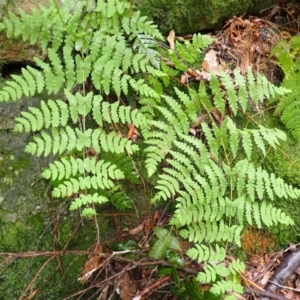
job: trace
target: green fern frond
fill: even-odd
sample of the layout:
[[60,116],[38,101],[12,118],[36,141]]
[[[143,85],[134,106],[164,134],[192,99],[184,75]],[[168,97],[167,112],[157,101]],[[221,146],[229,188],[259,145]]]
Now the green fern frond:
[[[233,291],[242,294],[243,292],[243,286],[235,281],[227,280],[220,280],[213,284],[210,290],[213,294],[222,295],[224,295],[226,291]],[[228,296],[227,299],[229,300]],[[232,299],[231,297],[230,299]]]
[[[186,254],[192,259],[198,261],[198,263],[202,263],[203,261],[208,262],[221,261],[225,260],[226,250],[218,245],[217,244],[215,249],[211,248],[208,247],[204,245],[196,244],[195,247],[189,249]],[[208,270],[206,271],[205,269],[206,276],[210,276],[215,277],[218,274],[214,272],[216,270],[210,270],[210,275],[209,274]],[[214,274],[213,276],[211,275]],[[209,282],[211,281],[206,281]]]
[[[90,194],[84,195],[86,194],[80,194],[79,197],[75,198],[72,202],[69,209],[71,210],[75,210],[82,207],[83,206],[85,206],[89,204],[102,204],[108,202],[109,200],[105,197],[101,195],[98,195],[98,193],[93,193],[95,194]],[[83,217],[86,213],[82,213]]]
[[68,180],[66,180],[53,189],[52,194],[52,196],[58,198],[63,197],[70,196],[77,193],[81,190],[90,189],[92,188],[96,190],[98,189],[107,190],[112,189],[115,185],[113,181],[104,177],[99,174],[100,175],[90,176],[86,176],[82,177],[80,176],[77,178],[71,178]]
[[206,221],[205,223],[199,221],[197,224],[193,223],[187,226],[187,229],[180,230],[180,235],[184,238],[199,244],[203,242],[207,242],[211,243],[217,241],[230,241],[228,242],[237,241],[240,245],[240,234],[243,228],[242,226],[234,225],[230,227],[224,224],[221,219],[220,224],[214,222],[210,222]]
[[228,270],[224,267],[226,266],[219,265],[215,265],[209,264],[205,266],[204,267],[204,272],[200,272],[197,276],[197,281],[198,281],[202,283],[212,282],[209,280],[213,280],[214,278],[214,282],[216,281],[217,277],[221,276],[223,277],[228,276]]
[[76,176],[79,174],[94,174],[92,175],[101,174],[105,178],[110,178],[116,180],[120,180],[125,178],[123,172],[115,165],[109,162],[102,160],[96,161],[96,157],[83,159],[71,157],[68,161],[66,158],[61,158],[61,159],[49,164],[49,168],[45,169],[42,174],[44,178],[54,180],[58,179],[59,181],[63,179],[68,179],[72,176]]
[[111,192],[110,196],[110,200],[112,204],[114,204],[119,211],[123,212],[127,209],[132,208],[132,201],[126,194],[126,193],[119,189],[116,190]]
[[229,105],[234,115],[238,114],[237,113],[238,107],[238,98],[236,93],[235,88],[233,81],[228,74],[224,72],[220,72],[220,75],[221,81],[224,86],[226,90],[226,94]]
[[[19,117],[15,119],[17,122],[14,129],[17,132],[22,132],[23,130],[26,132],[34,131],[39,131],[43,128],[57,127],[66,125],[69,117],[69,113],[67,105],[64,101],[60,100],[54,101],[50,99],[47,103],[42,100],[41,103],[41,109],[33,107],[29,107],[30,112],[21,112],[22,117]],[[30,121],[28,127],[28,120]]]

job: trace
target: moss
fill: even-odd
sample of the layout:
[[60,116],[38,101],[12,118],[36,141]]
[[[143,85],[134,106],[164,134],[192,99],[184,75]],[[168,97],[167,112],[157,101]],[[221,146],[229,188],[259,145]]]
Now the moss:
[[227,18],[232,16],[246,13],[247,9],[251,7],[252,2],[247,0],[216,1],[212,0],[205,0],[201,1],[197,0],[178,0],[174,1],[164,0],[147,0],[143,1],[138,1],[138,6],[142,13],[153,19],[154,23],[158,25],[161,31],[166,34],[173,28],[177,34],[182,34],[201,31],[199,30],[214,28],[224,22]]
[[[54,225],[47,228],[45,225],[45,217],[41,212],[27,217],[26,222],[19,220],[0,224],[0,252],[6,252],[23,253],[29,251],[53,251],[53,234],[52,230]],[[37,292],[35,299],[61,299],[81,290],[83,286],[76,280],[80,275],[86,256],[70,255],[59,256],[60,266],[57,259],[53,259],[43,270],[38,277],[32,290]],[[20,258],[4,265],[5,269],[0,275],[0,300],[11,300],[18,299],[43,265],[49,259],[49,255],[44,257],[24,258]],[[85,225],[79,228],[74,235],[74,230],[77,226],[78,220],[78,213],[76,216],[72,215],[60,218],[57,229],[59,233],[59,238],[57,247],[62,248],[69,240],[68,250],[86,250],[94,243],[95,231],[92,221],[85,220]],[[106,239],[110,236],[114,236],[111,232],[107,233],[104,231],[108,228],[112,228],[112,224],[109,224],[109,219],[105,219],[106,223],[100,224],[102,237]],[[2,222],[2,215],[0,215],[0,219]]]

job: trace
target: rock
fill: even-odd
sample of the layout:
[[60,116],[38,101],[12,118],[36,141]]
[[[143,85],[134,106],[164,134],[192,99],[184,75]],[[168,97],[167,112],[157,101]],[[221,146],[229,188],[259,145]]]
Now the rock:
[[144,15],[146,15],[156,23],[165,36],[170,30],[174,29],[176,33],[181,35],[198,32],[204,30],[215,29],[223,24],[228,19],[234,16],[238,16],[250,13],[256,15],[260,15],[260,11],[264,9],[269,8],[277,4],[277,0],[232,0],[230,1],[196,0],[176,1],[166,0],[135,0],[135,2]]
[[[34,64],[33,56],[43,59],[44,55],[38,45],[30,45],[23,42],[21,38],[15,39],[7,38],[3,31],[0,35],[0,60],[5,61],[8,63],[15,63]],[[8,0],[0,0],[0,18],[2,19],[5,15],[8,10],[17,14],[18,14],[20,8],[29,14],[32,7],[37,7],[41,4],[46,6],[49,0],[38,0],[34,1],[28,0],[16,0],[12,1]]]

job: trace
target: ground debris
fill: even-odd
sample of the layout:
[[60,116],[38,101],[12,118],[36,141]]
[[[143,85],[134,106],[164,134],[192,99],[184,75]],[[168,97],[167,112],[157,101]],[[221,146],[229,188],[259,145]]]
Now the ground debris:
[[254,255],[248,259],[247,269],[243,277],[246,294],[247,294],[246,299],[250,300],[255,299],[263,300],[272,299],[287,299],[300,300],[300,274],[300,248],[294,249],[294,247],[289,247],[288,249],[269,254]]

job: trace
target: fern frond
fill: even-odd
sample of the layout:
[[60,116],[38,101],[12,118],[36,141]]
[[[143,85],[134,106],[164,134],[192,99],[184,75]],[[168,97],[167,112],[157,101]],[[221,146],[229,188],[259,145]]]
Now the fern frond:
[[105,178],[104,177],[100,175],[95,175],[97,176],[87,176],[83,177],[79,176],[78,178],[71,178],[68,180],[66,180],[53,189],[52,194],[52,196],[57,198],[69,196],[75,194],[79,192],[79,190],[83,190],[92,188],[97,190],[98,189],[106,190],[108,189],[112,189],[115,185],[112,180]]
[[[196,244],[195,247],[189,249],[186,254],[192,259],[198,261],[198,263],[202,263],[203,261],[208,262],[222,261],[225,259],[226,251],[223,247],[218,246],[217,244],[215,249],[214,249],[210,247],[210,248],[204,245]],[[216,271],[214,270],[205,270],[206,276],[212,276],[213,278],[218,274],[214,272]],[[211,282],[209,281],[204,281],[207,282]]]
[[217,277],[221,276],[226,277],[224,276],[228,275],[228,271],[226,270],[225,266],[219,265],[215,265],[209,264],[205,266],[204,267],[204,272],[200,272],[197,276],[197,281],[201,282],[202,283],[213,282],[209,280],[213,280],[214,283],[216,281]]
[[83,207],[81,206],[85,206],[88,204],[93,204],[91,203],[97,204],[101,204],[105,203],[109,201],[106,197],[99,195],[97,194],[99,193],[93,193],[95,194],[90,194],[84,195],[86,194],[80,194],[79,197],[75,198],[72,202],[69,209],[72,210],[73,210]]
[[[235,281],[227,280],[223,280],[219,281],[216,281],[218,282],[214,283],[210,290],[212,293],[220,295],[224,295],[226,291],[231,292],[233,291],[242,294],[243,292],[243,286]],[[228,298],[227,298],[228,300],[230,299]]]
[[209,146],[210,151],[216,161],[218,161],[219,156],[219,152],[218,151],[220,146],[221,146],[217,141],[215,137],[213,135],[211,130],[206,123],[203,122],[201,125],[201,127],[205,135],[205,137]]
[[237,113],[238,105],[238,100],[235,89],[233,81],[228,74],[224,72],[220,72],[221,81],[224,86],[226,90],[227,99],[230,107],[234,115],[238,114]]

